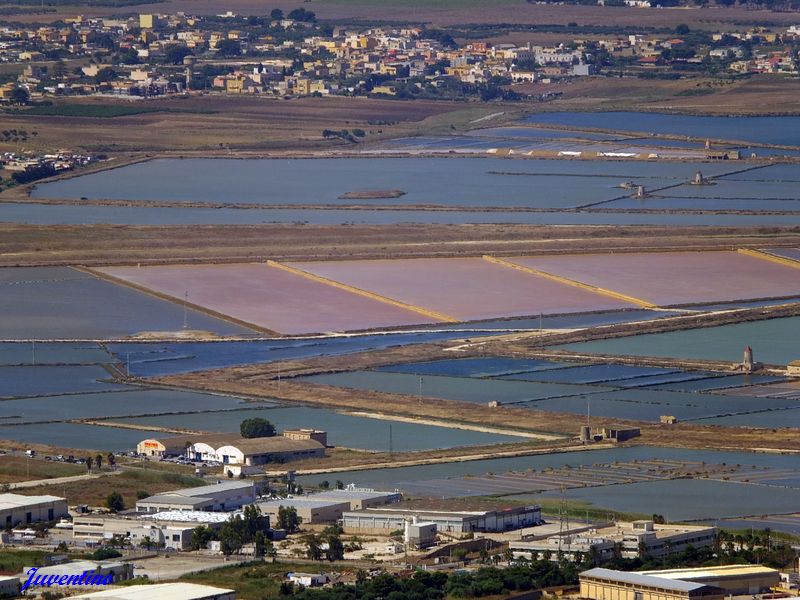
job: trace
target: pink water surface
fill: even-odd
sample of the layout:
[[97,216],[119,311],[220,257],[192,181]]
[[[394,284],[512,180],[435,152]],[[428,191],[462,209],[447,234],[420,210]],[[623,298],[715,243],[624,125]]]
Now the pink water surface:
[[614,299],[488,262],[480,258],[369,260],[296,263],[292,265],[305,271],[411,304],[440,312],[460,320],[474,320],[501,317],[578,312],[624,308],[633,306]]
[[515,263],[609,289],[662,305],[700,303],[800,295],[800,270],[734,252],[718,252],[681,252],[579,255],[568,255],[545,257],[520,257],[509,259]]
[[264,264],[223,265],[127,267],[109,267],[101,270],[108,274],[181,300],[188,290],[190,303],[278,332],[289,334],[343,331],[395,326],[434,323],[433,319],[414,312],[307,279]]

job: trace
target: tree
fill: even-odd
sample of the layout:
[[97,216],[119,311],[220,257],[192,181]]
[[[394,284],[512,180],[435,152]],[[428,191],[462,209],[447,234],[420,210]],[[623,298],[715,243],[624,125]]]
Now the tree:
[[223,57],[229,57],[238,56],[242,54],[241,46],[238,40],[225,39],[218,42],[216,46],[216,55]]
[[679,35],[687,35],[690,31],[689,25],[681,23],[683,24],[681,24],[677,25],[675,29],[675,33]]
[[99,70],[95,76],[95,82],[99,84],[109,82],[117,78],[118,76],[116,72],[110,67],[106,67]]
[[244,542],[240,533],[232,522],[228,521],[221,526],[218,532],[218,536],[220,543],[220,548],[225,556],[229,556],[240,551],[244,543]]
[[97,466],[98,470],[101,470],[103,461],[103,457],[101,454],[97,454],[95,458],[95,462]]
[[106,498],[106,506],[114,512],[118,512],[124,510],[125,508],[124,500],[120,493],[116,491],[112,491]]
[[23,87],[17,86],[11,91],[10,98],[12,104],[20,105],[24,105],[28,103],[30,98],[30,93]]
[[291,533],[296,530],[301,522],[300,516],[299,518],[295,507],[286,507],[280,506],[278,511],[277,520],[277,527]]
[[171,44],[166,47],[164,52],[166,61],[171,64],[176,65],[182,64],[184,58],[193,54],[188,47],[178,44]]
[[335,483],[335,488],[338,490],[343,490],[344,488],[344,484],[341,480],[337,480]]
[[284,14],[282,10],[278,8],[276,8],[271,10],[270,16],[272,20],[277,20],[275,21],[283,20],[284,16]]
[[307,548],[306,552],[306,556],[309,560],[313,560],[318,561],[322,559],[323,553],[321,547],[320,542],[318,537],[312,534],[305,537],[304,541],[305,541]]
[[250,438],[273,437],[276,433],[274,425],[266,419],[256,417],[243,420],[240,425],[240,433],[243,438]]
[[91,472],[93,464],[93,458],[90,456],[89,455],[86,459],[86,463],[87,469],[90,473]]
[[344,546],[339,535],[332,535],[328,537],[328,548],[325,552],[328,561],[344,560]]
[[303,8],[297,8],[288,13],[288,18],[292,20],[304,22],[312,22],[316,20],[316,16],[314,12],[307,10]]
[[60,79],[64,77],[68,74],[68,67],[66,61],[60,60],[53,66],[53,77],[56,79]]
[[107,456],[107,462],[109,466],[113,469],[115,466],[116,462],[114,454],[110,451]]
[[190,546],[192,550],[199,550],[207,547],[208,543],[215,538],[215,534],[213,530],[206,526],[198,526],[192,530],[190,541]]

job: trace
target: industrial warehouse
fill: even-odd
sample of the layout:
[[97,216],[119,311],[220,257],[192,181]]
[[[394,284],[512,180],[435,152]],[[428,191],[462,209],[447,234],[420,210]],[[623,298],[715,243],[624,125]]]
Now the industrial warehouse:
[[137,452],[142,455],[163,458],[173,456],[185,456],[191,460],[216,462],[225,465],[254,466],[275,462],[283,462],[305,458],[324,457],[327,444],[327,432],[311,429],[285,430],[281,436],[246,438],[234,433],[225,433],[204,435],[176,436],[164,438],[151,438],[143,440],[137,444]]
[[232,481],[230,482],[220,482],[216,484],[165,492],[144,498],[136,503],[136,511],[142,513],[156,513],[166,511],[231,511],[256,502],[256,494],[255,487],[252,482]]
[[68,515],[67,502],[65,498],[48,495],[28,496],[11,493],[0,494],[0,522],[7,530],[20,524],[29,524],[44,521],[52,521]]
[[727,565],[722,566],[638,572],[634,573],[601,568],[594,568],[580,574],[580,597],[589,600],[669,600],[702,598],[708,600],[738,595],[753,595],[768,592],[782,580],[777,570],[759,565]]
[[465,512],[434,511],[404,508],[375,508],[359,511],[347,512],[343,514],[343,526],[346,532],[377,534],[404,529],[406,521],[414,519],[422,522],[435,524],[437,532],[464,534],[474,532],[499,532],[534,526],[542,523],[540,506],[528,506],[500,510]]
[[345,512],[361,510],[398,502],[402,501],[402,494],[396,491],[392,492],[385,492],[351,486],[347,488],[339,490],[330,490],[304,496],[299,496],[265,502],[259,502],[257,505],[263,514],[269,515],[273,523],[281,507],[294,508],[304,524],[331,523],[341,520]]
[[544,535],[530,535],[521,540],[510,542],[510,548],[516,558],[538,559],[548,555],[558,554],[570,561],[593,552],[601,560],[611,559],[617,551],[624,558],[640,558],[647,556],[656,558],[671,554],[683,552],[690,547],[697,549],[711,547],[714,543],[717,533],[716,527],[670,524],[657,524],[650,520],[639,520],[631,522],[619,522],[611,524],[579,524],[554,534],[550,532]]

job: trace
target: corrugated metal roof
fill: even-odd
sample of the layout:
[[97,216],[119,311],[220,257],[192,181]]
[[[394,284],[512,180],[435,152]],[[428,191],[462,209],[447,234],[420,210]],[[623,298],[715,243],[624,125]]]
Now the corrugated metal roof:
[[619,582],[684,592],[691,592],[707,586],[702,584],[678,580],[674,580],[647,575],[641,573],[627,572],[601,568],[593,568],[580,574],[581,577],[589,577],[600,578]]
[[740,565],[732,565],[714,566],[694,568],[686,568],[646,571],[642,572],[642,574],[663,578],[670,579],[710,578],[717,577],[727,577],[743,575],[752,575],[778,573],[777,570],[761,565]]

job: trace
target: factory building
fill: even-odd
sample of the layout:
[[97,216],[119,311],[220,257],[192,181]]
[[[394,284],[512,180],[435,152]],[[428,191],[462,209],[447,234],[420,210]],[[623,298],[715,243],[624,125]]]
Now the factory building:
[[210,485],[165,492],[138,501],[136,505],[137,512],[144,513],[155,513],[167,511],[230,511],[238,509],[245,505],[254,503],[256,499],[256,492],[253,482],[230,481]]
[[[718,530],[714,527],[682,525],[667,525],[655,524],[650,520],[640,520],[627,524],[619,524],[615,527],[610,528],[612,536],[617,540],[621,535],[622,547],[622,554],[624,558],[634,558],[646,555],[657,557],[684,552],[689,546],[700,548],[713,546]],[[604,529],[598,533],[605,533]]]
[[258,503],[258,507],[264,515],[269,515],[271,524],[277,522],[278,513],[281,507],[287,508],[291,507],[295,509],[303,524],[333,523],[341,519],[344,512],[350,511],[350,503],[346,501],[316,500],[316,494],[308,497],[290,498]]
[[509,547],[515,559],[524,558],[528,560],[537,560],[549,556],[552,561],[559,561],[559,556],[568,561],[574,562],[581,558],[585,558],[594,552],[600,562],[613,558],[615,545],[613,540],[588,533],[560,536],[556,535],[542,539],[525,541],[510,541]]
[[781,580],[780,571],[760,565],[725,565],[721,566],[694,568],[685,568],[642,572],[642,574],[666,579],[684,581],[712,586],[721,589],[727,595],[752,595],[769,592],[771,588],[779,585]]
[[44,521],[52,521],[68,516],[68,508],[66,499],[59,497],[48,495],[29,496],[11,493],[2,493],[0,497],[0,527],[9,529],[21,524],[29,524]]
[[516,557],[524,557],[530,559],[544,558],[545,554],[555,558],[559,550],[569,560],[575,560],[580,554],[584,557],[590,552],[594,553],[602,560],[611,558],[615,552],[615,547],[619,548],[623,558],[661,557],[667,554],[681,553],[689,547],[701,548],[713,545],[717,532],[716,528],[703,526],[655,524],[647,519],[628,523],[620,522],[610,526],[589,527],[563,534],[556,534],[537,539],[528,539],[510,542],[510,548]]
[[258,504],[263,514],[270,515],[271,522],[275,522],[280,507],[293,507],[304,524],[329,523],[341,520],[345,512],[376,507],[398,502],[403,499],[399,491],[389,492],[356,487],[351,485],[341,490],[332,490],[308,495],[263,502]]
[[349,510],[353,511],[362,510],[399,502],[403,499],[402,495],[397,489],[391,492],[387,491],[379,491],[367,488],[357,488],[352,484],[340,490],[329,490],[314,494],[313,497],[318,500],[339,501],[345,501],[349,503]]
[[407,519],[415,519],[419,522],[435,523],[438,532],[456,533],[483,532],[500,532],[541,524],[541,510],[539,506],[529,506],[494,511],[466,512],[432,511],[404,508],[374,508],[361,511],[351,511],[343,514],[343,526],[346,531],[353,533],[370,533],[379,534],[404,529]]
[[788,363],[787,368],[787,375],[792,376],[800,376],[800,360],[796,360]]
[[203,600],[236,600],[235,590],[190,583],[165,583],[125,587],[110,589],[71,597],[74,600]]
[[580,597],[589,600],[723,600],[725,594],[721,589],[703,584],[662,578],[636,573],[600,568],[594,568],[580,574]]
[[315,457],[323,457],[327,442],[327,433],[319,430],[305,429],[301,430],[288,430],[281,436],[250,438],[245,438],[233,433],[214,434],[199,436],[177,436],[165,438],[150,438],[137,443],[137,452],[148,456],[161,457],[186,455],[190,460],[218,462],[223,464],[252,466]]
[[138,514],[130,516],[118,515],[91,515],[77,516],[73,518],[73,541],[90,545],[119,537],[127,539],[134,545],[139,545],[146,537],[157,544],[163,543],[165,548],[177,550],[187,550],[190,546],[192,529],[201,525],[216,529],[229,519],[229,513],[190,511],[169,511],[157,513]]

